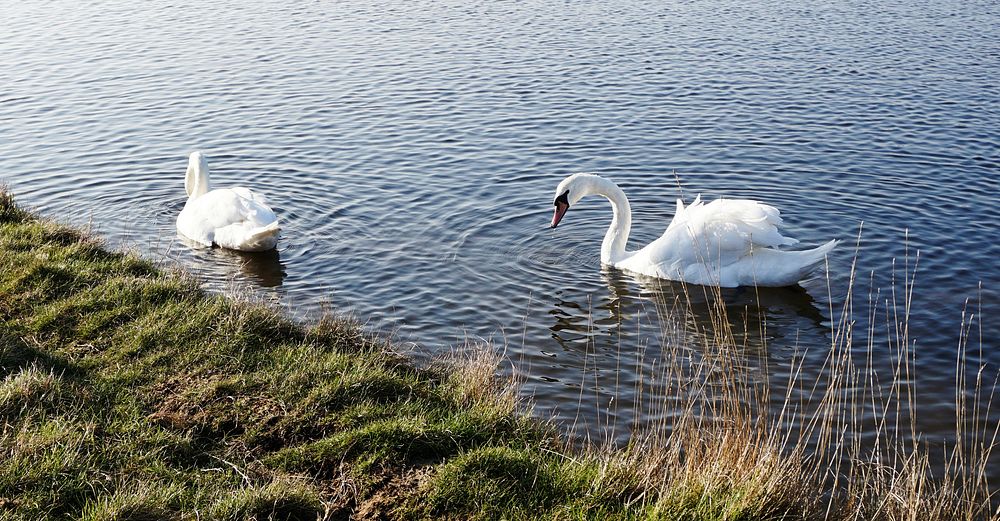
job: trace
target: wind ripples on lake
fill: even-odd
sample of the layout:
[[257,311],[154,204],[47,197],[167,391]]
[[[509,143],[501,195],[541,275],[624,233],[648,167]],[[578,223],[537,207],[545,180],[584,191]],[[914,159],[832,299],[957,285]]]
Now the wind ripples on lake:
[[[963,303],[983,316],[984,362],[994,370],[1000,362],[998,311],[1000,232],[997,72],[1000,68],[1000,19],[996,2],[887,1],[858,3],[526,2],[515,3],[411,2],[387,6],[364,3],[184,2],[154,6],[115,1],[92,3],[26,1],[1,6],[0,175],[23,203],[193,273],[216,291],[251,291],[303,318],[327,309],[354,314],[371,326],[435,354],[471,339],[492,339],[512,359],[540,413],[601,437],[607,427],[623,442],[632,427],[656,421],[632,396],[661,362],[665,319],[681,288],[601,269],[598,248],[611,216],[605,202],[585,200],[571,210],[558,230],[548,230],[554,188],[563,176],[580,171],[599,172],[619,182],[633,204],[633,246],[651,241],[666,229],[677,197],[752,197],[781,208],[789,235],[808,245],[844,238],[830,259],[830,292],[823,277],[758,297],[737,291],[725,293],[734,321],[766,317],[766,332],[745,334],[772,362],[760,377],[784,377],[796,353],[810,352],[804,378],[818,375],[845,292],[862,221],[858,295],[873,286],[884,301],[920,256],[910,320],[921,400],[931,412],[919,427],[929,440],[947,437],[952,416],[935,414],[953,401],[954,362]],[[256,255],[193,249],[176,236],[173,222],[183,205],[186,154],[204,149],[217,186],[244,185],[266,195],[283,222],[278,252]],[[706,303],[695,303],[697,321],[711,313]],[[888,356],[877,368],[892,371]]]

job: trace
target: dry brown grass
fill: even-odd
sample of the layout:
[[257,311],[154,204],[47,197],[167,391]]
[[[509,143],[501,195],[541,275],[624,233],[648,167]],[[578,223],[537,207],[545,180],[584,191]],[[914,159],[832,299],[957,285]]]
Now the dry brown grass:
[[463,346],[454,348],[447,354],[437,358],[431,366],[437,368],[446,380],[447,388],[451,389],[458,401],[467,405],[488,407],[502,413],[513,414],[522,403],[517,396],[520,383],[511,371],[504,371],[504,365],[508,363],[506,357],[491,344],[483,342],[468,342]]
[[[668,324],[658,388],[645,390],[650,409],[664,419],[626,450],[627,464],[637,473],[655,511],[669,518],[695,513],[706,519],[801,519],[946,521],[1000,519],[1000,508],[986,478],[1000,427],[990,412],[996,384],[995,370],[982,365],[970,367],[969,349],[983,349],[977,314],[965,311],[955,362],[955,431],[952,446],[933,450],[923,440],[917,426],[916,370],[908,323],[917,262],[904,267],[899,295],[894,287],[886,297],[870,291],[864,311],[868,330],[856,332],[854,276],[835,319],[829,346],[812,346],[828,350],[819,381],[807,381],[802,372],[805,357],[796,357],[787,382],[768,381],[766,349],[749,349],[736,333],[719,291],[693,286],[673,301],[656,303],[663,323]],[[710,320],[695,321],[689,314],[691,296],[687,291],[707,291],[712,302]],[[874,360],[892,359],[892,375],[881,381]],[[592,455],[607,462],[622,457],[621,451],[605,450]]]

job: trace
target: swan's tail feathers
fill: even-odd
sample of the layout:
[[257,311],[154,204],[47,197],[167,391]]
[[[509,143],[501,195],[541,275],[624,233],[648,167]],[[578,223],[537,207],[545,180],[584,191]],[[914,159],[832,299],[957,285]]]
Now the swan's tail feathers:
[[276,220],[263,226],[250,228],[245,225],[233,225],[216,230],[215,242],[220,246],[237,250],[252,252],[266,251],[272,249],[277,245],[280,228]]
[[273,221],[266,225],[254,229],[251,234],[252,236],[263,235],[271,235],[276,234],[280,231],[280,227],[278,221]]
[[818,255],[824,257],[831,251],[840,243],[840,239],[833,239],[822,245],[812,250]]
[[277,221],[274,221],[265,226],[252,230],[247,239],[248,243],[253,245],[255,249],[265,250],[273,248],[277,243],[280,227]]
[[825,260],[828,253],[832,251],[839,243],[840,239],[834,239],[818,247],[801,252],[807,261],[803,264],[803,276],[807,276],[817,269]]

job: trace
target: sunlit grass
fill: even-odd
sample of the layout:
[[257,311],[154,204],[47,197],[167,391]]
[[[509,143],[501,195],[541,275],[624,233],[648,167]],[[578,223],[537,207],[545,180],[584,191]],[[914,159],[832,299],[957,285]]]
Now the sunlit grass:
[[[137,257],[104,251],[98,241],[57,224],[41,221],[18,209],[6,193],[0,200],[0,348],[0,395],[2,470],[0,474],[0,511],[28,519],[55,517],[114,518],[311,519],[339,515],[380,490],[387,478],[406,469],[432,465],[479,446],[536,445],[549,437],[547,428],[512,411],[513,398],[488,395],[493,379],[473,380],[473,375],[412,367],[387,344],[346,319],[328,318],[306,328],[265,307],[204,294],[194,281],[164,273]],[[330,483],[351,483],[346,489]]]

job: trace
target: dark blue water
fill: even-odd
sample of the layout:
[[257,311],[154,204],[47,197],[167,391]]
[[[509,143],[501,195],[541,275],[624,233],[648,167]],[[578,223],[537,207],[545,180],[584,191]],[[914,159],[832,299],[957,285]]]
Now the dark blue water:
[[[323,310],[353,313],[371,326],[418,345],[417,357],[481,339],[492,340],[512,360],[540,414],[596,434],[609,427],[619,441],[654,418],[637,392],[663,363],[678,287],[600,269],[599,244],[611,215],[605,202],[588,199],[572,209],[560,229],[548,230],[553,191],[563,176],[580,171],[599,172],[622,185],[634,208],[633,247],[651,241],[666,229],[677,197],[754,197],[782,209],[788,234],[806,245],[845,239],[829,260],[830,273],[789,289],[725,293],[733,323],[767,321],[742,336],[771,362],[758,369],[761,378],[783,379],[796,353],[808,352],[805,379],[819,376],[845,296],[862,221],[857,310],[858,336],[866,336],[868,293],[882,306],[894,287],[902,302],[904,269],[919,258],[908,323],[921,409],[920,434],[926,440],[946,440],[953,428],[955,363],[965,301],[974,314],[972,365],[994,375],[1000,362],[1000,263],[1000,77],[1000,5],[992,1],[886,1],[876,2],[410,2],[378,7],[364,2],[180,2],[139,6],[132,2],[5,2],[0,9],[0,176],[23,203],[200,276],[212,290],[250,290],[304,318]],[[187,153],[205,150],[218,186],[242,184],[267,195],[284,223],[278,253],[262,256],[192,250],[175,236],[174,219],[184,203],[183,176]],[[893,368],[885,318],[878,315],[874,366],[884,374]],[[691,326],[705,326],[711,305],[695,302]]]

